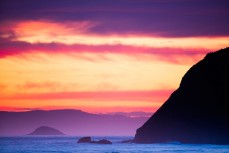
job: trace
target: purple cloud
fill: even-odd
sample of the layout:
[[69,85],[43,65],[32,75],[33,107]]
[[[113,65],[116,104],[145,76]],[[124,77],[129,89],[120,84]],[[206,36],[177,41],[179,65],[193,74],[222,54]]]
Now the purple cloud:
[[22,1],[14,0],[4,0],[0,2],[0,22],[10,21],[31,20],[49,20],[57,22],[74,21],[89,21],[101,23],[91,29],[91,32],[99,34],[115,33],[119,34],[128,33],[158,35],[168,37],[204,36],[228,36],[229,34],[228,26],[229,22],[229,4],[228,0],[182,0],[159,1],[161,0],[115,0],[117,1],[99,0],[94,1],[92,0],[67,0],[69,1],[61,0],[50,1],[40,0],[26,0]]

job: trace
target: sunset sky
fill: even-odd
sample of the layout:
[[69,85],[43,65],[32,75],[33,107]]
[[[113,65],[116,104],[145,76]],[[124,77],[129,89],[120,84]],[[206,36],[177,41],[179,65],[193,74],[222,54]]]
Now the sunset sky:
[[229,0],[1,0],[0,5],[0,110],[15,111],[20,111],[40,109],[48,110],[57,109],[78,109],[89,112],[98,113],[142,111],[147,112],[155,112],[178,86],[183,76],[190,67],[204,57],[206,53],[218,50],[229,46]]

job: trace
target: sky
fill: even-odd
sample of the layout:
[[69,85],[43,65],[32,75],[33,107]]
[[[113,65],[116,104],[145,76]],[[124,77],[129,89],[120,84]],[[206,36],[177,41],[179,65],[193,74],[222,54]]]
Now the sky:
[[1,0],[0,5],[0,110],[9,111],[15,111],[65,109],[79,109],[87,112],[98,113],[131,112],[139,111],[146,112],[155,112],[169,97],[172,92],[178,88],[183,75],[187,72],[190,67],[204,57],[206,53],[215,51],[229,46],[229,4],[228,0],[114,0],[22,0]]

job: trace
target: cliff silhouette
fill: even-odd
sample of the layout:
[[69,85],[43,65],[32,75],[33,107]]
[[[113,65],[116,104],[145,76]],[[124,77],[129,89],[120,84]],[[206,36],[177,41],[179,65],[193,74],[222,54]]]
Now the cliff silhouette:
[[215,144],[229,144],[229,47],[215,52],[207,54],[204,59],[193,66],[190,69],[183,77],[179,87],[159,109],[144,125],[137,130],[134,140],[135,143],[154,143],[175,142],[200,144],[204,143]]
[[43,126],[39,127],[32,132],[33,133],[27,134],[30,135],[64,135],[62,132],[54,128],[46,126]]

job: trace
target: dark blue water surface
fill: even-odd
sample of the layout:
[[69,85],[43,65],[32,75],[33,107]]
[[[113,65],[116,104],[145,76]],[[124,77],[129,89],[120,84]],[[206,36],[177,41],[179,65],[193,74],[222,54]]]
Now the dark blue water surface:
[[202,144],[204,145],[188,144],[171,143],[163,144],[124,144],[118,142],[129,139],[132,137],[93,137],[92,136],[93,140],[97,140],[105,138],[113,142],[112,145],[86,144],[76,144],[79,137],[69,136],[63,136],[59,137],[53,136],[25,136],[19,137],[0,137],[0,153],[229,153],[229,145],[218,145]]

